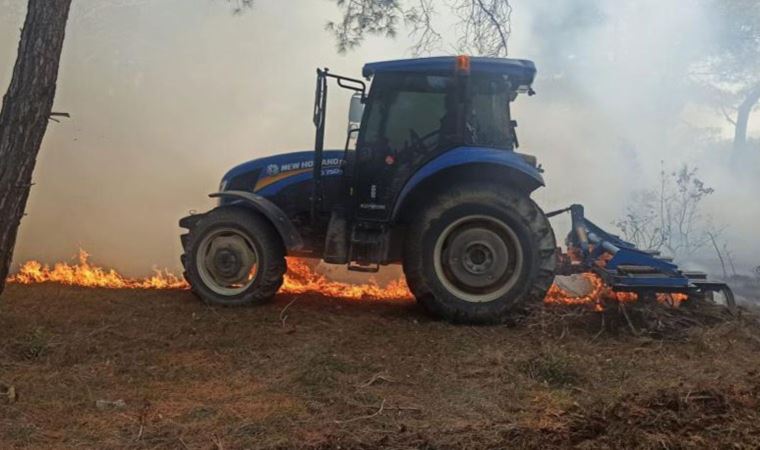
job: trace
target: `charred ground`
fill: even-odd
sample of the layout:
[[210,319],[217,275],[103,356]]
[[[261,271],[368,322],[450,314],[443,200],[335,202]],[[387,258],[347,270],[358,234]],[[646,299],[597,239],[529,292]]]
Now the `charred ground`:
[[[59,448],[485,448],[504,447],[665,448],[760,446],[760,329],[751,313],[730,320],[714,314],[709,322],[690,316],[675,322],[665,316],[632,314],[629,318],[637,332],[617,313],[543,307],[515,327],[464,327],[431,320],[411,301],[386,302],[337,300],[313,295],[279,295],[270,306],[230,309],[205,307],[186,291],[88,289],[46,284],[32,286],[10,285],[4,295],[0,315],[0,382],[5,396],[0,402],[0,447]],[[19,398],[6,400],[10,385]],[[658,321],[673,328],[656,329]]]

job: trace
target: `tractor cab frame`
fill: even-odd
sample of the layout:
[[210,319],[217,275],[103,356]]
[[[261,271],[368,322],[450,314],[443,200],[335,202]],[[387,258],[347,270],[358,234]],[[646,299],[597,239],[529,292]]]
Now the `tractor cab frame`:
[[[323,257],[328,263],[348,264],[351,270],[376,271],[381,264],[400,261],[400,235],[409,219],[403,207],[414,186],[409,184],[421,168],[455,148],[478,149],[482,152],[508,152],[525,163],[514,182],[531,191],[542,184],[534,157],[513,153],[519,145],[516,132],[517,122],[512,119],[510,105],[520,93],[534,94],[531,86],[536,68],[528,61],[460,56],[383,62],[366,65],[362,74],[372,82],[369,94],[364,81],[330,73],[328,69],[318,69],[313,119],[316,130],[311,197],[312,229],[319,230],[328,215]],[[355,91],[349,114],[349,125],[344,152],[341,196],[330,211],[325,211],[322,162],[324,146],[328,85],[329,78],[335,79],[340,87]],[[356,133],[356,151],[350,150],[351,136]],[[467,162],[464,155],[454,166]]]

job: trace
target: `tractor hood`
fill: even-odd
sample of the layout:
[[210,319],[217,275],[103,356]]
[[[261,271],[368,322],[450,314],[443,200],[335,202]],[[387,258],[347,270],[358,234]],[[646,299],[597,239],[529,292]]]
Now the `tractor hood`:
[[[284,187],[313,178],[314,150],[308,150],[276,155],[248,161],[233,168],[223,176],[219,191],[232,190],[254,192],[266,197],[275,194]],[[323,150],[323,176],[330,176],[341,175],[341,164],[344,154],[344,150]]]

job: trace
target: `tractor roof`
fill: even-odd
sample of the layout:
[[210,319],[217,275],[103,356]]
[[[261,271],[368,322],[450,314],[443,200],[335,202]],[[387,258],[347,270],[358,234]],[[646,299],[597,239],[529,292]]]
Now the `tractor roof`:
[[[365,64],[362,72],[364,77],[369,78],[378,73],[391,72],[412,72],[435,73],[446,73],[456,71],[461,57],[455,56],[444,56],[442,57],[431,57],[377,62]],[[519,86],[530,86],[535,78],[536,68],[532,61],[516,59],[487,57],[469,57],[469,68],[471,72],[497,73],[509,76]]]

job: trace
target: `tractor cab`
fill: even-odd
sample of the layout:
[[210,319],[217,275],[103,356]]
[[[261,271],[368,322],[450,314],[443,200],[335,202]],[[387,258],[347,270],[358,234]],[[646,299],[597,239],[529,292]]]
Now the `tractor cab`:
[[[413,175],[430,162],[453,149],[476,148],[513,153],[519,145],[516,130],[517,122],[511,118],[510,103],[521,93],[533,94],[531,86],[536,71],[532,61],[460,56],[401,60],[366,64],[362,75],[373,83],[367,94],[365,82],[332,74],[326,70],[318,70],[314,120],[317,130],[314,169],[314,220],[319,221],[320,206],[324,204],[321,162],[321,148],[324,141],[325,110],[328,78],[335,78],[341,87],[356,90],[349,109],[349,127],[343,163],[343,196],[332,209],[325,248],[325,261],[336,263],[351,263],[350,268],[356,270],[376,270],[379,265],[398,259],[398,252],[394,252],[394,240],[388,225],[398,220],[403,208],[401,195]],[[525,156],[522,161],[536,161]]]

